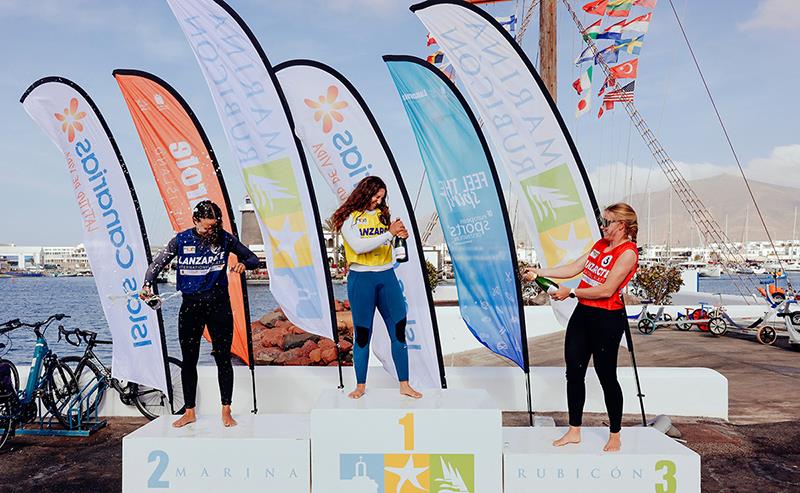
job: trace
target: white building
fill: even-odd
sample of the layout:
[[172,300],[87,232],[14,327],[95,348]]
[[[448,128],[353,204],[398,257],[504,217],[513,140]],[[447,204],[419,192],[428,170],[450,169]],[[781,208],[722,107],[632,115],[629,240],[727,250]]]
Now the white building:
[[49,268],[73,272],[86,272],[90,270],[85,248],[83,244],[75,246],[57,246],[53,247],[41,246],[20,246],[13,244],[9,245],[0,245],[0,259],[11,269],[25,270]]
[[0,245],[0,258],[7,262],[9,268],[22,270],[30,268],[42,268],[43,251],[42,247],[32,246],[34,247],[11,245]]

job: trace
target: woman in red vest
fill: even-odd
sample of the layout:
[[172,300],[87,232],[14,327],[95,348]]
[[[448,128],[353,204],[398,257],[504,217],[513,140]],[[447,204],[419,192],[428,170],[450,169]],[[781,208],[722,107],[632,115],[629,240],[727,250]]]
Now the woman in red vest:
[[638,229],[636,212],[627,203],[617,203],[606,208],[599,219],[603,237],[581,258],[570,264],[547,269],[527,269],[523,275],[528,282],[539,276],[560,279],[570,279],[582,273],[581,281],[577,288],[562,286],[550,296],[557,301],[577,297],[578,303],[568,323],[565,339],[565,352],[569,422],[569,429],[565,435],[552,443],[557,446],[581,442],[580,429],[585,398],[585,376],[590,358],[593,359],[595,370],[602,387],[610,423],[610,435],[603,451],[618,451],[621,446],[620,434],[623,403],[623,397],[616,370],[619,345],[628,322],[622,297],[622,290],[634,275],[638,264],[636,240]]

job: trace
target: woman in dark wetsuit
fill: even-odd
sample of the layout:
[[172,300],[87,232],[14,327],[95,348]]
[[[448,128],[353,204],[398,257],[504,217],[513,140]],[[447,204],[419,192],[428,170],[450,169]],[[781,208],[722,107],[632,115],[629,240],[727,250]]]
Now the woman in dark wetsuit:
[[208,330],[212,344],[212,354],[216,362],[222,407],[222,420],[225,427],[237,425],[231,414],[231,404],[233,385],[233,372],[230,352],[233,335],[233,318],[228,289],[227,271],[229,255],[234,253],[240,262],[230,266],[231,272],[240,273],[259,266],[258,257],[235,237],[222,229],[222,213],[219,207],[208,199],[196,205],[193,214],[194,228],[178,233],[152,262],[147,271],[141,296],[144,300],[152,295],[152,286],[161,270],[178,256],[177,290],[182,292],[183,300],[179,313],[178,332],[183,361],[181,376],[186,406],[185,414],[173,423],[173,427],[181,427],[196,421],[196,402],[197,366],[201,339],[205,326]]

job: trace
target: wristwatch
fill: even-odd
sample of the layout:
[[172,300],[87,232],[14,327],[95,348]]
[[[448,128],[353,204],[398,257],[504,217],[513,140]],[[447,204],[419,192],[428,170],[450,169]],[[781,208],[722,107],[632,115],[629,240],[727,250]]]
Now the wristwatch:
[[576,298],[575,288],[571,288],[568,296],[571,298]]

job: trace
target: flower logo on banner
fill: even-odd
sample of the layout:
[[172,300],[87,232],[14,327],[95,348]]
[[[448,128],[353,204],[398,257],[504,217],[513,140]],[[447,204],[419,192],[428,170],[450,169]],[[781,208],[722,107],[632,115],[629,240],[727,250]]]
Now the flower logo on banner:
[[75,140],[75,131],[82,132],[84,128],[80,120],[86,116],[86,113],[82,111],[78,113],[78,101],[76,98],[72,98],[69,104],[69,108],[65,108],[63,114],[59,113],[55,113],[55,118],[62,123],[61,128],[63,132],[67,133],[69,143],[71,143]]
[[304,101],[307,106],[314,110],[314,120],[318,122],[321,120],[323,124],[323,132],[327,134],[332,130],[334,120],[340,123],[344,120],[344,116],[338,111],[347,107],[348,103],[345,101],[336,101],[340,92],[336,86],[332,85],[327,88],[327,94],[319,96],[317,101],[306,98]]

